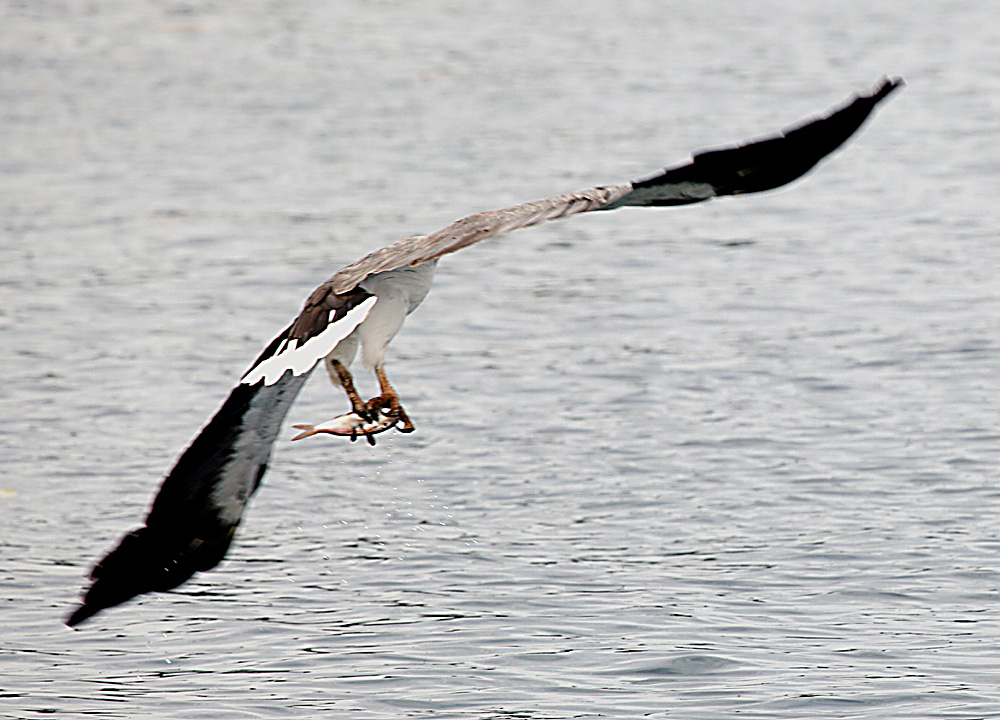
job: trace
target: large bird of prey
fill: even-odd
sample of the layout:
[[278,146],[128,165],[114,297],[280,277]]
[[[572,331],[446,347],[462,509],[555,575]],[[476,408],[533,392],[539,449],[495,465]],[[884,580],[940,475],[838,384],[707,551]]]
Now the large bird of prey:
[[[343,268],[312,292],[300,314],[261,353],[223,404],[180,457],[161,486],[143,526],[131,532],[92,569],[90,586],[81,605],[65,621],[73,627],[96,613],[144,593],[174,589],[196,573],[216,566],[227,552],[248,501],[260,484],[285,416],[315,366],[323,360],[335,384],[344,388],[352,405],[349,424],[331,422],[333,430],[309,429],[303,436],[319,431],[369,436],[396,426],[405,433],[414,429],[385,373],[385,348],[429,290],[439,257],[506,232],[575,214],[631,206],[669,206],[696,203],[716,197],[765,191],[785,185],[805,174],[858,130],[878,104],[904,82],[884,77],[870,92],[856,95],[834,110],[760,140],[696,153],[691,161],[636,182],[598,187],[466,217],[433,234],[408,238],[386,246]],[[359,397],[348,368],[360,348],[363,362],[376,372],[382,394],[366,402]]]

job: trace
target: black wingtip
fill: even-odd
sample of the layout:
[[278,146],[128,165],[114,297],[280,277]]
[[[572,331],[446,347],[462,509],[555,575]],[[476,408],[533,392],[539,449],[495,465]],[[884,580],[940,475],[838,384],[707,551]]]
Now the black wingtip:
[[68,627],[72,628],[87,620],[105,608],[99,608],[83,603],[63,621]]
[[846,102],[823,115],[813,117],[776,134],[741,144],[696,152],[689,163],[667,169],[660,173],[633,183],[633,192],[609,207],[625,205],[676,205],[700,202],[712,197],[760,192],[781,187],[803,176],[822,160],[840,147],[865,124],[877,105],[895,90],[905,85],[903,78],[884,76],[870,91],[853,94]]
[[72,628],[105,609],[115,607],[145,593],[168,591],[184,583],[197,572],[208,570],[215,566],[223,559],[235,533],[235,525],[223,525],[211,520],[199,528],[194,522],[189,528],[191,533],[165,531],[147,526],[133,531],[124,536],[117,547],[105,556],[95,567],[91,574],[92,583],[79,607],[66,618],[65,623]]
[[[266,468],[266,457],[287,411],[308,376],[304,374],[293,379],[272,384],[238,385],[179,459],[163,483],[143,526],[129,533],[94,568],[89,579],[93,580],[80,606],[64,620],[72,628],[105,609],[112,608],[145,593],[170,591],[198,573],[215,567],[226,556],[248,498],[257,490]],[[260,358],[268,358],[285,335],[275,340]],[[218,498],[218,489],[222,483],[231,484]]]
[[899,88],[905,87],[905,81],[899,76],[895,77],[883,76],[869,97],[873,99],[875,103],[880,102],[892,92]]
[[[123,537],[118,546],[97,563],[90,574],[92,584],[86,593],[80,606],[68,616],[65,622],[69,627],[75,627],[103,610],[123,603],[142,593],[152,589],[153,582],[150,570],[151,554],[147,540],[148,528],[140,528],[129,533]],[[159,563],[152,559],[153,568]]]

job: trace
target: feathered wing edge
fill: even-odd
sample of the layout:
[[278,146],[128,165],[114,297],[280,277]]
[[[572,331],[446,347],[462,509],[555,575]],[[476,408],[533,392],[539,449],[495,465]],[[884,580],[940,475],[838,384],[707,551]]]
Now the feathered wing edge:
[[800,177],[849,139],[863,124],[877,104],[903,83],[901,79],[884,78],[869,94],[855,95],[843,105],[825,115],[804,121],[773,136],[739,145],[698,152],[689,163],[662,171],[649,178],[626,184],[599,187],[550,197],[499,210],[479,213],[461,219],[431,235],[411,237],[386,246],[341,269],[332,279],[333,289],[339,293],[348,292],[372,274],[421,264],[479,242],[521,228],[583,212],[614,209],[625,206],[668,206],[701,202],[712,197],[759,192],[779,187]]
[[603,209],[612,209],[624,206],[671,206],[701,202],[715,197],[753,193],[778,188],[803,176],[823,159],[841,146],[860,129],[877,105],[896,89],[904,85],[901,78],[883,78],[868,94],[855,94],[852,99],[825,114],[786,128],[774,135],[736,145],[706,150],[695,153],[691,162],[667,169],[648,178],[632,183],[632,191]]
[[[143,526],[125,535],[116,548],[95,565],[90,575],[92,583],[79,607],[65,621],[72,628],[97,613],[148,592],[171,590],[188,580],[194,573],[213,568],[225,557],[248,501],[258,488],[266,470],[274,442],[288,411],[317,363],[327,353],[326,346],[347,336],[364,318],[376,300],[362,290],[345,297],[334,297],[324,285],[313,293],[299,317],[267,346],[213,417],[182,454],[162,484]],[[310,363],[302,353],[307,350],[314,354]],[[266,366],[267,372],[256,372]]]

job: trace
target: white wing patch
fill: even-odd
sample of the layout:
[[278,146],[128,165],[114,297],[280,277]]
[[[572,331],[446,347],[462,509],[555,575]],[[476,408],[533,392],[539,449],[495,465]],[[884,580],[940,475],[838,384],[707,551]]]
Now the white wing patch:
[[302,346],[298,346],[298,341],[293,339],[275,355],[265,360],[249,371],[241,380],[242,384],[253,385],[263,379],[266,385],[272,385],[278,381],[286,371],[291,370],[294,376],[298,376],[312,369],[317,362],[329,354],[334,348],[363,322],[377,301],[377,297],[370,297],[352,309],[340,320],[329,325],[324,331],[305,342]]

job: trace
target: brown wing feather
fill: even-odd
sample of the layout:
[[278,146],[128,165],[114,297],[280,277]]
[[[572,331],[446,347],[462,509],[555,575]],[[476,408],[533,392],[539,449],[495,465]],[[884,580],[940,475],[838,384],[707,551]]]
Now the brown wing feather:
[[631,191],[631,184],[595,188],[578,192],[558,195],[498,210],[480,213],[463,218],[428,236],[414,236],[383,247],[338,271],[331,280],[333,292],[341,294],[349,292],[370,275],[407,266],[416,266],[484,240],[512,231],[570,215],[599,209],[614,202]]
[[339,320],[348,312],[371,295],[363,290],[351,289],[341,294],[335,293],[332,279],[318,286],[311,294],[305,303],[303,309],[293,322],[288,337],[298,341],[299,346],[321,333],[331,324]]

